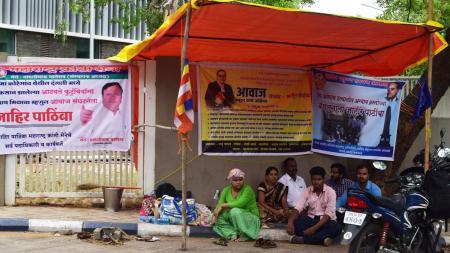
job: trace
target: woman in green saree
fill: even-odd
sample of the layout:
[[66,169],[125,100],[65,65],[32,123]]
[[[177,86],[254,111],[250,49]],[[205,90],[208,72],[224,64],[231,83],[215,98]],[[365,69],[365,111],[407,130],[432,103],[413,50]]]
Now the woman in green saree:
[[222,239],[227,240],[239,241],[254,240],[258,237],[260,226],[259,211],[256,202],[255,194],[251,187],[244,183],[245,173],[236,168],[230,171],[227,178],[230,181],[230,185],[225,187],[222,192],[218,203],[214,213],[215,223],[213,229]]

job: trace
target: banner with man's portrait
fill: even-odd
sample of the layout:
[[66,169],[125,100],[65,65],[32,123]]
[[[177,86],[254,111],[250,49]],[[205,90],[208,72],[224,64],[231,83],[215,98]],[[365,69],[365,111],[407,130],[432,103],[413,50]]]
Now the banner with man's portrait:
[[199,147],[200,153],[215,155],[272,155],[303,154],[310,151],[312,126],[310,75],[305,71],[289,69],[268,68],[261,66],[243,66],[233,65],[199,64],[197,70],[199,121],[199,134],[200,138]]
[[13,65],[0,65],[0,154],[24,153],[54,151],[58,150],[75,151],[104,150],[128,151],[131,143],[131,93],[128,66],[121,64],[30,65],[26,64],[15,64]]
[[313,75],[313,138],[312,151],[320,153],[364,159],[372,159],[392,161],[394,157],[398,120],[400,111],[402,88],[405,82],[396,82],[371,79],[356,76],[340,74],[326,71],[314,70]]

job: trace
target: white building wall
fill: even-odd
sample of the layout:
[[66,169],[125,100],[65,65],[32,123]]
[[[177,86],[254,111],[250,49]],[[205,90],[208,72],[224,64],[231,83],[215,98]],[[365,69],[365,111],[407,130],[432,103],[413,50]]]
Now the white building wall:
[[[58,23],[64,20],[68,23],[67,35],[76,37],[89,38],[90,34],[89,25],[89,20],[83,20],[82,14],[76,14],[69,9],[68,1],[60,0],[0,0],[0,28],[53,34]],[[120,7],[115,3],[109,3],[103,8],[98,8],[95,13],[95,24],[94,39],[101,40],[107,40],[128,43],[133,43],[144,39],[147,35],[147,27],[145,22],[141,22],[138,26],[134,27],[129,33],[125,33],[123,29],[120,25],[111,23],[110,20],[114,17],[120,17],[124,14],[118,11]],[[146,6],[149,0],[134,0],[134,4],[138,6]]]
[[[450,89],[448,89],[444,96],[441,99],[438,104],[433,111],[431,125],[432,129],[431,142],[431,151],[434,151],[434,145],[439,145],[440,141],[440,137],[439,133],[442,128],[446,129],[446,133],[444,139],[446,146],[450,146]],[[400,171],[408,167],[413,166],[413,159],[424,147],[424,135],[425,131],[423,128],[420,133],[416,138],[413,144],[410,148],[400,168]],[[444,85],[449,85],[448,83]]]

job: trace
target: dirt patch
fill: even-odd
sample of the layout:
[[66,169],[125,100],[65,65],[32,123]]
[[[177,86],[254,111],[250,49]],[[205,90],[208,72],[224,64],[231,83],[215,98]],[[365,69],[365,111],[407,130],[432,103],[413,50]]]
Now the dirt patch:
[[[67,207],[90,208],[104,208],[104,203],[103,198],[16,198],[16,205],[41,206],[48,206]],[[137,198],[122,198],[122,209],[137,209],[141,207],[142,197]]]

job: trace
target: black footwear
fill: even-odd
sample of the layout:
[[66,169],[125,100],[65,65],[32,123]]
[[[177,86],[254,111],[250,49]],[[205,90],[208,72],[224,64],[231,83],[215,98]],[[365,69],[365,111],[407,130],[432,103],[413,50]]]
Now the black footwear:
[[265,249],[276,248],[277,246],[278,245],[274,242],[268,239],[266,239],[265,241],[264,239],[262,246],[261,244],[261,248]]
[[260,238],[256,240],[254,244],[254,247],[261,247],[264,243],[264,239],[262,238]]
[[290,240],[291,243],[296,244],[303,244],[304,242],[304,238],[301,236],[292,236]]
[[228,241],[224,238],[220,238],[216,241],[213,241],[214,244],[222,246],[226,246],[228,245]]

